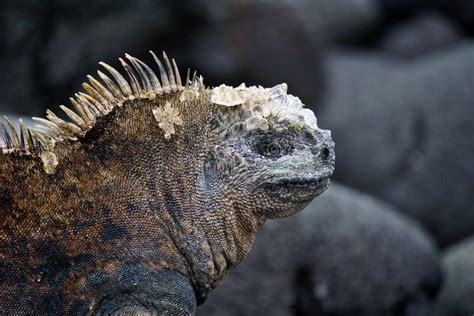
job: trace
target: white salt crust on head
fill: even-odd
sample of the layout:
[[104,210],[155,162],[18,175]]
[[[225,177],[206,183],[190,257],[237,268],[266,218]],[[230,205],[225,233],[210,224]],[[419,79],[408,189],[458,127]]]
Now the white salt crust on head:
[[287,93],[287,84],[283,83],[271,88],[265,88],[261,86],[253,86],[247,87],[244,83],[237,87],[223,85],[213,88],[212,92],[211,101],[215,104],[231,107],[241,105],[244,110],[249,112],[250,116],[246,121],[246,128],[250,130],[258,128],[265,129],[269,129],[269,124],[267,118],[272,117],[276,118],[279,123],[286,120],[301,127],[308,127],[315,130],[318,129],[317,120],[313,112],[309,109],[302,108],[304,105],[299,98]]

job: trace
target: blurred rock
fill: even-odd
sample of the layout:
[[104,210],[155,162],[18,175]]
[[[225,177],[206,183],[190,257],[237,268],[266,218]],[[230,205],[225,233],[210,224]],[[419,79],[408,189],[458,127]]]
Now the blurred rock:
[[376,0],[347,0],[343,1],[325,0],[305,0],[301,1],[283,0],[289,3],[297,9],[311,33],[321,37],[322,41],[342,43],[353,43],[362,38],[369,32],[378,25],[380,18],[380,11]]
[[391,21],[395,21],[415,15],[424,10],[437,10],[447,15],[460,26],[462,26],[467,33],[473,35],[474,33],[474,2],[471,0],[452,0],[448,1],[444,0],[378,0],[382,12],[385,20]]
[[375,315],[381,316],[402,315],[435,315],[432,301],[440,285],[440,272],[437,255],[433,242],[416,224],[399,215],[388,205],[333,183],[329,190],[313,202],[300,214],[283,220],[269,221],[263,225],[250,254],[210,295],[207,302],[198,309],[198,315]]
[[76,91],[81,90],[80,85],[85,79],[85,74],[95,74],[98,67],[97,63],[102,60],[114,66],[118,65],[117,59],[126,52],[150,62],[152,60],[147,51],[151,49],[160,52],[165,49],[185,65],[183,55],[190,55],[184,47],[189,47],[189,30],[204,23],[198,4],[190,0],[174,1],[132,0],[69,1],[53,0],[42,2],[30,0],[0,2],[0,24],[5,27],[1,34],[2,44],[0,51],[0,102],[2,111],[40,115],[47,107],[54,107],[66,101],[68,97]]
[[[286,7],[286,11],[292,11],[306,29],[312,36],[330,43],[353,42],[360,38],[377,26],[380,18],[380,12],[378,0],[347,0],[343,1],[323,0],[250,0],[222,1],[201,0],[206,6],[207,12],[214,17],[216,22],[220,22],[231,19],[236,16],[243,15],[249,7],[253,7],[266,8],[272,10],[276,8]],[[271,11],[259,16],[265,18],[271,15]]]
[[[288,83],[290,92],[305,100],[315,103],[321,100],[323,88],[322,46],[317,36],[311,36],[295,9],[281,1],[268,3],[243,1],[236,3],[232,10],[209,25],[196,37],[193,51],[196,63],[196,67],[204,76],[208,85],[217,85],[223,83],[237,85],[243,82],[265,86],[271,86],[284,82]],[[212,2],[212,7],[223,5],[219,2]]]
[[474,35],[474,1],[470,0],[452,0],[448,1],[444,0],[434,0],[437,4],[439,9],[444,12],[448,12],[454,20],[455,19],[470,35]]
[[42,115],[46,107],[54,108],[66,101],[75,91],[82,90],[80,85],[87,74],[95,74],[98,67],[97,62],[104,61],[118,67],[117,58],[127,52],[150,63],[149,49],[159,52],[165,49],[172,56],[176,58],[183,71],[189,66],[204,75],[208,84],[235,83],[244,82],[269,86],[285,81],[290,85],[292,93],[315,103],[320,100],[322,87],[321,47],[317,36],[311,34],[296,8],[282,1],[269,3],[198,1],[106,0],[80,2],[52,0],[40,4],[30,0],[0,3],[1,25],[5,25],[5,32],[1,34],[4,44],[0,49],[0,88],[0,102],[3,111],[27,114]]
[[394,56],[407,59],[419,57],[424,57],[429,54],[438,52],[443,49],[446,50],[458,44],[461,37],[460,33],[456,26],[451,23],[447,18],[437,13],[431,12],[427,12],[419,15],[407,22],[396,27],[387,34],[383,40],[381,46],[384,51]]
[[432,0],[378,0],[379,4],[382,11],[386,19],[390,20],[394,20],[406,18],[418,13],[423,9],[430,8],[434,5]]
[[441,245],[447,245],[471,234],[474,230],[474,213],[472,205],[472,193],[474,189],[474,166],[471,159],[474,155],[474,144],[470,135],[474,135],[474,45],[463,45],[448,53],[434,55],[416,63],[401,63],[378,56],[336,53],[328,61],[328,98],[319,117],[322,127],[332,129],[338,158],[335,177],[339,180],[387,199],[404,212],[417,218],[432,232]]
[[474,308],[474,236],[447,249],[443,259],[443,269],[445,273],[445,283],[439,297],[439,306],[442,313],[451,316],[472,315]]

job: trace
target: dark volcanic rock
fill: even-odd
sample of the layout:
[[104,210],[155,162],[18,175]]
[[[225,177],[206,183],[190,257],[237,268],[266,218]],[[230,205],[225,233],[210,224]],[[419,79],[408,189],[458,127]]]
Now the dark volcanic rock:
[[463,27],[468,34],[474,34],[474,2],[471,0],[452,0],[448,1],[444,0],[378,0],[382,12],[385,18],[386,19],[394,21],[412,16],[424,10],[437,10],[445,14],[449,15],[452,20],[456,21],[459,25]]
[[407,22],[396,27],[386,35],[382,42],[382,49],[395,57],[410,59],[409,58],[423,57],[430,54],[451,48],[458,44],[461,36],[455,25],[445,17],[439,14],[432,12],[427,12],[419,15]]
[[305,24],[312,33],[321,37],[323,41],[332,42],[348,42],[353,43],[378,26],[381,13],[378,4],[378,0],[348,0],[344,1],[324,0],[302,0],[298,1],[286,1],[297,9]]
[[434,315],[432,300],[440,284],[440,272],[436,250],[433,243],[417,225],[399,215],[389,206],[334,183],[329,190],[316,200],[302,213],[284,220],[269,221],[263,226],[249,255],[211,294],[207,302],[197,310],[199,315],[383,315]]
[[456,20],[462,26],[463,26],[470,35],[474,35],[474,1],[470,0],[453,0],[449,1],[441,0],[434,0],[437,4],[439,9],[450,14],[452,18]]
[[206,4],[206,8],[210,15],[221,20],[229,19],[233,16],[241,16],[246,14],[246,10],[250,7],[255,7],[270,9],[259,17],[265,19],[274,14],[273,9],[285,7],[287,11],[291,11],[309,32],[311,37],[318,37],[327,42],[354,42],[355,39],[360,38],[366,33],[377,26],[380,18],[381,11],[377,0],[347,0],[343,1],[323,0],[301,0],[297,1],[285,0],[279,0],[273,1],[261,0],[220,1],[208,0],[200,0]]
[[210,7],[220,7],[224,12],[196,38],[194,52],[197,69],[205,75],[207,84],[216,85],[223,83],[237,85],[243,82],[265,86],[271,86],[284,82],[288,83],[291,93],[298,96],[304,100],[320,101],[323,89],[322,50],[318,36],[313,36],[308,30],[297,10],[283,1],[265,3],[261,2],[245,1],[240,2],[233,7],[229,2],[214,2]]
[[443,269],[445,273],[445,283],[439,297],[439,306],[441,311],[446,315],[453,316],[472,315],[474,308],[474,236],[447,249],[443,259]]
[[416,63],[402,63],[381,57],[364,55],[334,55],[328,63],[329,77],[327,102],[318,118],[323,126],[332,130],[337,148],[338,165],[335,174],[338,180],[385,198],[404,212],[417,218],[430,230],[443,246],[472,234],[474,230],[474,213],[472,207],[472,193],[474,189],[474,166],[471,161],[474,154],[474,143],[470,136],[474,134],[474,45],[463,45],[448,53],[434,55]]
[[117,58],[126,52],[148,61],[153,60],[147,53],[150,49],[160,52],[165,49],[171,55],[184,63],[182,56],[190,50],[180,49],[189,45],[188,38],[189,30],[201,24],[203,19],[195,2],[190,0],[176,1],[151,1],[111,0],[89,1],[52,0],[45,2],[29,0],[1,1],[0,6],[0,26],[3,26],[0,37],[2,44],[0,48],[0,99],[1,111],[41,115],[47,104],[51,107],[66,101],[73,92],[79,89],[86,74],[95,74],[98,62],[102,60],[114,66],[118,65]]

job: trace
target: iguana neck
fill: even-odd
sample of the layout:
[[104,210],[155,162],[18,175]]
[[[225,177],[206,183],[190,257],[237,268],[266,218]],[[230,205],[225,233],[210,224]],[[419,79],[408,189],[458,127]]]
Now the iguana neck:
[[[186,133],[179,131],[168,140],[164,138],[152,116],[147,118],[143,113],[121,113],[103,130],[92,131],[84,141],[85,158],[97,169],[93,172],[86,173],[90,179],[80,181],[95,183],[96,190],[106,193],[113,190],[121,209],[147,208],[149,216],[159,219],[168,236],[183,258],[186,265],[186,269],[199,292],[206,293],[224,277],[228,270],[240,262],[249,251],[258,227],[264,221],[251,214],[253,205],[247,205],[227,191],[224,179],[210,185],[205,170],[206,159],[212,145],[205,114],[193,118],[202,122],[185,122]],[[140,116],[141,123],[125,129],[115,125],[127,121],[127,116]],[[151,113],[153,107],[149,107],[147,111]]]
[[[78,225],[85,228],[81,234],[89,236],[84,239],[80,234],[63,239],[69,241],[76,238],[75,248],[67,251],[80,253],[89,247],[97,247],[104,257],[148,256],[150,260],[164,261],[162,265],[173,267],[190,276],[198,295],[204,295],[224,277],[228,270],[240,262],[249,251],[258,227],[263,221],[252,214],[253,206],[240,201],[241,197],[230,194],[222,182],[210,186],[205,174],[205,161],[211,147],[206,112],[194,117],[192,121],[185,123],[186,132],[179,131],[169,140],[165,139],[152,115],[152,110],[161,104],[125,105],[107,117],[81,139],[70,144],[64,142],[54,149],[59,162],[53,174],[46,174],[42,168],[40,158],[30,162],[27,158],[23,165],[37,170],[26,177],[15,170],[22,181],[29,182],[15,188],[33,187],[27,200],[32,205],[21,205],[20,209],[29,209],[28,216],[35,217],[31,222],[52,223],[59,228],[42,227],[44,234],[61,236],[65,233],[72,234]],[[117,236],[109,236],[101,230],[106,222],[111,222],[110,227],[126,232],[121,240],[105,241],[94,246],[89,240],[99,241]],[[74,227],[68,227],[69,220],[74,218]],[[15,164],[17,170],[23,168],[20,164]],[[150,244],[157,249],[149,249]],[[24,192],[18,192],[21,197]]]

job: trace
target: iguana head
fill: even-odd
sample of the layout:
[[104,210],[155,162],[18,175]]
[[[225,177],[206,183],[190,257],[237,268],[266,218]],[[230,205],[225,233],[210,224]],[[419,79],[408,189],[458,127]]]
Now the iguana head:
[[335,160],[334,145],[329,131],[319,129],[315,115],[311,110],[304,108],[300,99],[287,93],[287,84],[281,84],[271,88],[247,87],[243,84],[235,88],[222,85],[213,89],[211,99],[218,107],[214,120],[213,136],[219,140],[210,151],[207,162],[208,171],[217,168],[215,174],[225,182],[230,194],[255,206],[255,211],[267,218],[275,218],[289,216],[303,209],[305,205],[329,186],[329,177],[333,174]]

